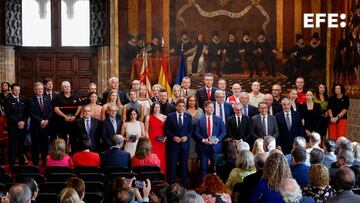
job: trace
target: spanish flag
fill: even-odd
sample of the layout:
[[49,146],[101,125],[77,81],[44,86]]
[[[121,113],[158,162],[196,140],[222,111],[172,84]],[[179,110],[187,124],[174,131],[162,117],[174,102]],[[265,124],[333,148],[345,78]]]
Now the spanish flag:
[[163,51],[162,54],[162,63],[161,67],[160,72],[158,83],[159,84],[166,90],[168,94],[168,98],[170,98],[172,96],[172,92],[171,88],[169,84],[169,73],[167,67],[166,59]]

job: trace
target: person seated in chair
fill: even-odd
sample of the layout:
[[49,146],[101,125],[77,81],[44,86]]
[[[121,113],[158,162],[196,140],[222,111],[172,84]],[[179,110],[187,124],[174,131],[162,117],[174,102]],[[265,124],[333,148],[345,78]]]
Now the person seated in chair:
[[79,147],[82,151],[74,153],[73,160],[74,166],[91,166],[100,167],[100,157],[98,153],[91,152],[90,149],[92,145],[91,140],[91,139],[87,134],[83,135],[80,142],[81,142]]
[[123,150],[122,149],[122,148],[124,144],[124,137],[118,134],[117,134],[112,137],[114,144],[109,150],[102,153],[101,156],[101,165],[102,167],[113,166],[117,166],[130,167],[130,163],[131,157],[129,153]]
[[160,167],[160,160],[157,155],[151,152],[152,150],[150,139],[146,137],[143,137],[139,139],[137,147],[136,146],[135,156],[133,157],[131,162],[132,168],[144,166],[156,166]]

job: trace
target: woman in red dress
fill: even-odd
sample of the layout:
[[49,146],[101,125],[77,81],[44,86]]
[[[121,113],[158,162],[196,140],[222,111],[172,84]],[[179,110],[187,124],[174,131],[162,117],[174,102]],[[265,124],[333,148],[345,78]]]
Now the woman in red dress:
[[146,117],[145,122],[145,126],[146,132],[147,132],[152,145],[152,152],[157,155],[160,160],[160,168],[162,172],[166,174],[166,136],[164,136],[164,125],[166,118],[166,116],[160,113],[160,105],[158,102],[154,102],[150,109],[150,115]]

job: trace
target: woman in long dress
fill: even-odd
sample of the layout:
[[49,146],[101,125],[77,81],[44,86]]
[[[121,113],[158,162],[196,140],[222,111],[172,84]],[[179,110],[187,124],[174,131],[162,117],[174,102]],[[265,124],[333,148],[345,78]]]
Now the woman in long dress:
[[154,102],[150,109],[150,114],[146,117],[145,122],[145,128],[148,133],[149,138],[152,144],[152,152],[157,155],[160,160],[160,168],[162,172],[166,174],[166,137],[164,134],[164,125],[166,118],[166,116],[160,113],[160,105],[158,102]]
[[152,102],[147,95],[147,89],[146,85],[142,84],[143,85],[140,85],[138,98],[138,102],[142,105],[144,112],[144,117],[148,116],[150,112],[150,108],[152,104]]
[[145,131],[144,124],[141,122],[137,120],[138,116],[138,113],[136,109],[132,108],[130,108],[127,113],[127,120],[122,126],[121,133],[125,138],[125,145],[124,150],[130,153],[130,154],[132,158],[135,154],[136,149],[138,141],[140,138],[145,136]]

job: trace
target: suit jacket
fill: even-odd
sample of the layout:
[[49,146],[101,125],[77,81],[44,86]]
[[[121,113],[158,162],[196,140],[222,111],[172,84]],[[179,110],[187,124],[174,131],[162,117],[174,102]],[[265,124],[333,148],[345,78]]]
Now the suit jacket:
[[356,203],[360,202],[360,195],[358,195],[354,194],[351,190],[345,190],[339,193],[335,196],[325,201],[325,203]]
[[163,104],[159,102],[160,104],[160,109],[161,113],[167,116],[169,114],[176,111],[176,110],[173,104],[172,104],[168,102],[167,102],[164,104]]
[[227,137],[230,137],[236,140],[240,140],[241,139],[246,142],[249,143],[250,146],[253,141],[252,138],[252,128],[253,130],[251,119],[248,117],[244,115],[241,115],[240,127],[238,129],[236,119],[237,119],[236,115],[232,115],[234,116],[229,117],[227,121]]
[[101,167],[114,166],[121,166],[130,168],[131,162],[131,157],[129,153],[117,147],[112,147],[107,151],[103,152],[101,155]]
[[[247,105],[248,107],[248,115],[246,115],[250,118],[251,118],[259,113],[258,109],[256,109],[258,108],[249,104]],[[243,104],[243,108],[244,110],[244,106]]]
[[[234,115],[233,108],[232,110],[232,105],[230,103],[224,102],[224,106],[223,109],[225,112],[225,121],[227,121],[227,117],[228,118],[233,115]],[[212,103],[214,103],[214,116],[217,110],[217,103],[216,101]]]
[[291,119],[292,121],[291,128],[289,131],[288,129],[285,118],[284,111],[280,112],[275,115],[276,117],[277,122],[279,131],[279,136],[277,140],[277,144],[280,145],[284,154],[289,154],[291,151],[293,143],[295,137],[300,136],[305,137],[305,133],[302,124],[301,117],[299,113],[294,111],[291,111]]
[[214,145],[207,145],[202,142],[203,139],[207,139],[208,138],[207,131],[207,125],[206,114],[205,114],[200,117],[199,117],[197,122],[195,126],[195,139],[197,140],[197,144],[196,148],[197,152],[201,153],[202,152],[212,151],[216,153],[217,154],[221,152],[221,145],[222,141],[226,134],[226,128],[224,122],[218,117],[214,115],[212,115],[213,120],[212,131],[212,136],[216,136],[219,140],[218,144]]
[[[183,112],[183,116],[182,117],[183,121],[183,125],[179,126],[177,119],[177,114],[178,113],[174,112],[168,115],[166,120],[165,123],[164,130],[165,128],[165,135],[166,135],[168,139],[167,140],[168,150],[175,150],[180,148],[186,152],[189,152],[190,143],[190,139],[192,135],[193,130],[193,126],[192,117],[189,113],[185,112]],[[178,143],[174,142],[172,138],[176,136],[181,138],[181,137],[187,136],[187,141]]]
[[116,117],[117,125],[117,129],[115,133],[113,126],[109,117],[107,117],[104,122],[103,124],[102,133],[102,144],[104,145],[105,149],[108,149],[113,145],[112,136],[116,134],[120,134],[122,122],[121,121],[118,117]]
[[[197,96],[198,102],[200,107],[203,108],[203,106],[204,102],[208,100],[207,92],[205,87],[201,87],[203,88],[198,89],[196,93],[196,98]],[[215,101],[215,91],[218,90],[214,87],[212,87],[211,95],[211,99],[209,100],[214,101]]]
[[33,96],[29,101],[28,104],[28,108],[30,112],[30,119],[31,117],[30,123],[30,127],[31,131],[35,133],[35,132],[41,128],[40,125],[40,124],[42,120],[46,120],[50,121],[50,118],[51,120],[53,114],[53,110],[50,98],[47,96],[43,96],[43,110],[41,110],[39,102],[37,96]]
[[49,98],[52,103],[56,97],[59,96],[60,93],[56,91],[52,91],[51,94],[51,98],[50,95],[45,92],[47,91],[44,91],[44,95],[45,95]]
[[23,121],[26,123],[29,113],[26,102],[27,102],[25,98],[23,96],[19,96],[19,102],[11,95],[13,94],[9,94],[4,100],[5,100],[5,112],[8,124],[16,127],[17,129],[18,122]]
[[[118,90],[118,95],[122,105],[124,105],[130,102],[129,101],[129,100],[125,93],[120,90]],[[110,91],[108,90],[106,90],[103,94],[102,99],[103,97],[103,103],[105,104],[107,102],[108,96]]]
[[253,126],[254,132],[253,130],[254,135],[254,139],[261,138],[262,138],[267,135],[270,135],[277,139],[279,135],[279,132],[277,122],[275,116],[269,115],[267,115],[267,119],[266,119],[268,130],[268,132],[266,133],[263,128],[262,122],[262,118],[260,114],[258,114],[253,117],[252,118]]
[[96,151],[100,141],[100,136],[99,138],[100,132],[100,122],[99,120],[95,118],[91,118],[90,124],[91,122],[91,128],[89,134],[87,133],[85,125],[85,118],[81,118],[77,120],[77,126],[79,139],[82,135],[86,134],[90,137],[92,144],[91,150],[94,151]]
[[190,89],[187,90],[187,94],[186,96],[185,91],[186,90],[182,89],[182,95],[187,98],[191,96],[197,95],[196,94],[196,90],[188,88]]
[[[282,107],[277,105],[278,104],[273,103],[272,106],[272,114],[271,115],[274,116],[275,116],[276,113],[283,111]],[[269,108],[268,113],[270,115],[270,110]]]

